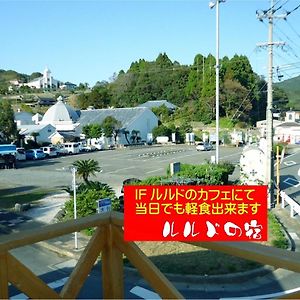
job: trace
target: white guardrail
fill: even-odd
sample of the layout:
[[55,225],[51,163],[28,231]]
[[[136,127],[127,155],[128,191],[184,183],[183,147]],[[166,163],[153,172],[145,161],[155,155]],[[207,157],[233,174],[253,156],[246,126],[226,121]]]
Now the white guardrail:
[[290,217],[294,218],[296,212],[299,216],[300,214],[300,205],[294,200],[290,197],[283,191],[281,191],[280,194],[282,202],[281,205],[282,208],[285,208],[285,202],[290,205]]

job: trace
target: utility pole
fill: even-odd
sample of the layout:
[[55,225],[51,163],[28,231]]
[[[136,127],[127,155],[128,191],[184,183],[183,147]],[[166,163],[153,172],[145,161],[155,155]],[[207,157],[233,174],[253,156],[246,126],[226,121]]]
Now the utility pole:
[[209,2],[209,6],[211,9],[215,7],[216,9],[216,67],[215,65],[216,71],[216,152],[215,163],[218,164],[219,162],[219,97],[220,99],[219,92],[219,72],[220,68],[219,61],[219,6],[220,2],[225,2],[225,0],[217,0],[214,2]]
[[268,187],[268,208],[270,209],[274,201],[274,167],[273,144],[273,45],[279,46],[285,44],[282,42],[273,42],[273,22],[274,18],[285,18],[287,15],[281,16],[274,16],[274,0],[271,0],[271,5],[269,10],[265,11],[257,11],[257,17],[261,22],[265,18],[267,18],[269,23],[268,30],[268,42],[266,43],[258,44],[259,47],[268,47],[268,78],[267,97],[266,120],[266,140],[267,144],[266,155],[266,181],[265,183]]

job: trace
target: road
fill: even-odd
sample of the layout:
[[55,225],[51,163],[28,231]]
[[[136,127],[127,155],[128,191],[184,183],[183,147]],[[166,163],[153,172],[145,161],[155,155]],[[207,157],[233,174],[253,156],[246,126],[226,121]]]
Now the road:
[[[94,159],[98,161],[103,170],[102,173],[98,173],[93,180],[98,180],[106,183],[115,189],[118,194],[124,179],[133,177],[142,178],[159,175],[165,175],[167,168],[171,162],[176,162],[196,164],[200,164],[206,160],[210,161],[212,155],[214,155],[214,151],[200,152],[196,151],[195,146],[175,145],[158,147],[154,146],[137,149],[126,149],[110,150],[83,154],[56,158],[39,161],[29,161],[19,163],[18,169],[0,170],[1,176],[1,184],[7,188],[15,188],[20,187],[28,190],[36,188],[57,189],[71,185],[72,177],[71,173],[67,171],[68,167],[76,160],[81,159]],[[220,154],[221,160],[230,161],[238,165],[242,148],[226,148],[221,147]]]
[[300,194],[299,190],[300,184],[300,148],[295,148],[293,152],[291,152],[291,154],[286,156],[280,165],[280,189],[285,191],[287,195],[288,195],[295,200],[300,204]]

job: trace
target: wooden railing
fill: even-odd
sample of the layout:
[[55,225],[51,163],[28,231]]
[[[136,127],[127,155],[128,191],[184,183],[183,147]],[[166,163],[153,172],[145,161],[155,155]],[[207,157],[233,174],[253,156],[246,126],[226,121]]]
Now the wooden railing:
[[[124,288],[123,253],[153,289],[164,299],[183,299],[183,297],[176,289],[139,248],[134,242],[124,242],[123,223],[123,215],[115,212],[100,214],[78,219],[46,226],[38,229],[6,236],[0,243],[0,298],[7,299],[9,296],[7,284],[11,283],[30,298],[43,298],[52,299],[63,298],[73,299],[77,297],[86,279],[99,255],[101,254],[103,298],[118,299],[124,298]],[[42,241],[84,229],[89,227],[96,227],[95,232],[88,243],[70,276],[60,293],[58,293],[52,289],[11,254],[10,250]],[[253,243],[223,242],[193,242],[191,244],[266,264],[300,273],[300,253],[297,253]],[[300,298],[300,292],[288,295],[288,298]]]
[[293,199],[289,196],[283,191],[281,191],[280,194],[282,202],[281,203],[281,207],[284,208],[285,208],[286,203],[289,204],[290,208],[290,217],[293,218],[295,217],[295,213],[298,213],[296,214],[300,215],[300,205]]

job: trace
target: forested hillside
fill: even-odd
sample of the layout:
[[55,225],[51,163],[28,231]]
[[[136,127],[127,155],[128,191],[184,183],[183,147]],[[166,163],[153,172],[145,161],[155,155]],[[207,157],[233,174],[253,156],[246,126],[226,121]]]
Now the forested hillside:
[[[166,99],[182,108],[174,116],[189,121],[200,121],[204,123],[211,123],[215,117],[215,58],[211,54],[206,57],[197,54],[192,65],[180,65],[177,61],[172,62],[165,53],[159,55],[155,61],[146,61],[142,59],[132,63],[128,71],[120,71],[111,82],[99,82],[93,89],[90,94],[81,94],[78,99],[78,107],[83,108],[90,106],[97,108],[111,106],[118,107],[135,106],[149,100]],[[265,118],[267,83],[254,73],[247,57],[236,55],[232,58],[224,57],[220,62],[220,116],[234,122],[252,123]],[[274,95],[275,99],[278,95],[282,98],[283,93],[278,91]],[[278,105],[283,107],[287,99],[284,95],[285,100]]]
[[[214,122],[215,116],[215,59],[213,55],[204,56],[200,54],[196,55],[191,65],[182,65],[176,61],[171,61],[166,53],[162,53],[153,61],[147,61],[143,59],[132,63],[127,71],[122,70],[109,82],[99,80],[91,90],[87,90],[86,85],[80,84],[71,102],[73,106],[82,109],[92,106],[96,108],[119,107],[132,107],[150,100],[156,100],[165,99],[180,107],[175,113],[170,121],[179,120],[183,123],[194,121],[201,122],[206,124]],[[267,82],[254,73],[247,57],[242,55],[236,55],[232,58],[224,57],[220,60],[220,117],[225,119],[227,123],[255,124],[257,120],[265,119]],[[25,82],[41,75],[35,72],[30,75],[20,74],[14,71],[8,71],[0,70],[0,86],[6,91],[10,80],[17,80]],[[275,85],[274,90],[274,107],[283,110],[289,108],[287,94]]]
[[42,76],[42,74],[38,72],[35,72],[30,75],[19,73],[13,70],[6,70],[0,69],[0,94],[4,94],[7,90],[8,86],[10,85],[10,81],[14,80],[18,80],[19,82],[24,83],[29,81],[35,78]]
[[288,95],[289,101],[289,107],[294,108],[292,109],[300,110],[300,76],[296,76],[298,77],[293,78],[277,83],[276,86],[277,86],[283,90],[284,90],[287,95]]

